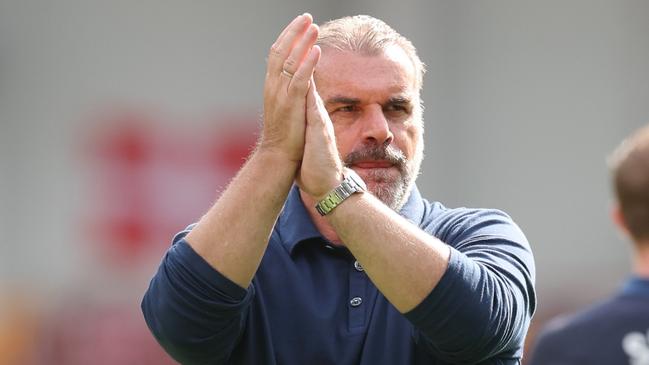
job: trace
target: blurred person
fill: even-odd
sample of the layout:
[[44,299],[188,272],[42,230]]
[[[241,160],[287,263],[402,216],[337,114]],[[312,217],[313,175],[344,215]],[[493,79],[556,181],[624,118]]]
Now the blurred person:
[[633,243],[632,274],[618,292],[606,300],[570,316],[557,318],[548,323],[540,334],[534,349],[530,364],[534,365],[607,364],[649,365],[649,126],[645,126],[622,143],[611,156],[610,161],[611,172],[616,201],[611,214],[613,222]]
[[296,17],[281,33],[269,52],[265,84],[263,129],[256,149],[210,210],[199,221],[175,237],[142,301],[143,314],[154,336],[172,357],[184,364],[520,364],[524,338],[536,304],[534,285],[535,269],[531,249],[523,233],[506,214],[496,210],[449,208],[423,199],[414,183],[423,158],[423,110],[420,97],[424,68],[412,43],[381,21],[368,16],[345,17],[325,23],[320,29],[308,13]]
[[28,365],[36,363],[34,354],[38,349],[38,335],[42,325],[42,319],[37,309],[37,299],[25,294],[23,289],[12,289],[6,290],[0,290],[0,365]]

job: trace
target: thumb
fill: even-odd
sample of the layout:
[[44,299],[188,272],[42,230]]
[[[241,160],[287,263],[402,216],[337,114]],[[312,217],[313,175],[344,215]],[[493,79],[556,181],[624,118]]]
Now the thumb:
[[317,91],[313,78],[311,77],[310,86],[307,92],[306,103],[307,124],[311,124],[316,123],[320,124],[325,123],[324,117],[329,115],[328,114],[321,98]]
[[310,86],[307,92],[306,103],[306,116],[307,124],[319,124],[321,121],[321,117],[319,113],[318,106],[316,91],[316,87],[312,76],[310,82]]
[[307,116],[315,114],[317,114],[318,105],[317,101],[316,94],[317,93],[315,83],[313,77],[311,77],[309,84],[309,88],[307,92],[306,105]]

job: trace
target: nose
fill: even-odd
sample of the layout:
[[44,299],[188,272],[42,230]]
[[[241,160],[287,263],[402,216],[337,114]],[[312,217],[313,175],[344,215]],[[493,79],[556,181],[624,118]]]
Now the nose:
[[364,142],[368,142],[375,143],[379,145],[389,145],[392,141],[394,137],[384,113],[380,106],[373,106],[366,109],[361,121],[362,123],[362,136]]

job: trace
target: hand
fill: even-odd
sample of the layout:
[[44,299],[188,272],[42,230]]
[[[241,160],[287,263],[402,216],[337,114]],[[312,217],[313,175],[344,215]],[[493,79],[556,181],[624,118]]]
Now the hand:
[[270,49],[264,89],[264,117],[262,134],[260,138],[259,149],[269,151],[277,152],[290,161],[298,162],[302,159],[304,147],[306,96],[313,73],[320,56],[320,48],[314,45],[318,35],[318,26],[313,24],[311,14],[304,14],[297,17],[284,29]]
[[304,154],[297,181],[300,188],[318,201],[342,182],[343,165],[337,149],[333,125],[321,98],[317,92],[315,84],[312,80],[306,96],[306,128]]

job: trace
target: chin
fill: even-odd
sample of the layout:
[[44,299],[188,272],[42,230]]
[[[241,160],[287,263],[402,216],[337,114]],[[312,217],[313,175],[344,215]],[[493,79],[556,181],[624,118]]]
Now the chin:
[[396,184],[393,182],[390,183],[386,182],[382,182],[366,181],[367,186],[370,193],[381,201],[393,210],[398,211],[403,204],[404,198],[403,190],[401,184]]
[[401,175],[398,169],[392,167],[388,168],[356,169],[355,170],[368,185],[372,183],[388,185],[397,183],[400,178],[401,180]]

